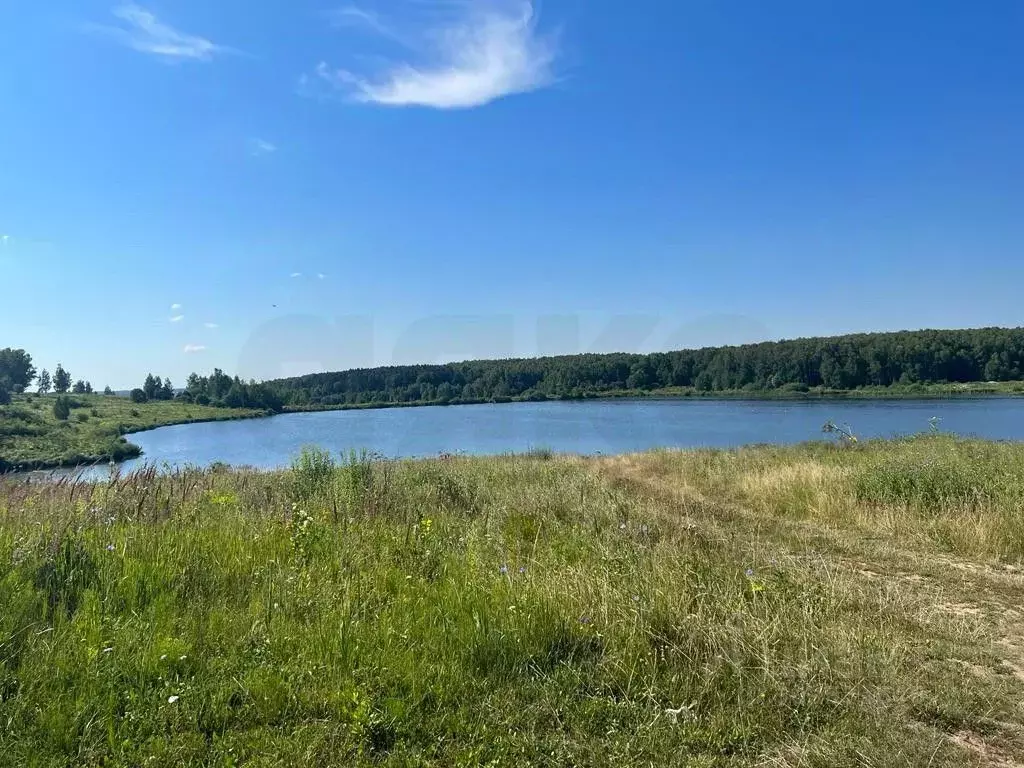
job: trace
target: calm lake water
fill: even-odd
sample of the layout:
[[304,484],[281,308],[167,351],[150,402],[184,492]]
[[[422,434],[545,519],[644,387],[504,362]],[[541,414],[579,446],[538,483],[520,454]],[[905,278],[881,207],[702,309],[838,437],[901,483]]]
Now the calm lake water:
[[133,435],[129,438],[144,449],[144,457],[124,464],[125,471],[148,463],[174,466],[207,465],[215,461],[266,468],[285,467],[304,445],[317,445],[334,453],[363,448],[391,457],[423,457],[440,453],[497,454],[546,447],[558,452],[613,454],[662,447],[729,447],[755,443],[793,443],[824,438],[820,429],[827,420],[849,425],[860,438],[916,433],[929,429],[929,418],[939,417],[941,431],[999,439],[1024,439],[1024,398],[972,398],[968,399],[877,401],[865,400],[783,401],[692,400],[684,399],[528,403],[287,414],[266,419],[173,426]]

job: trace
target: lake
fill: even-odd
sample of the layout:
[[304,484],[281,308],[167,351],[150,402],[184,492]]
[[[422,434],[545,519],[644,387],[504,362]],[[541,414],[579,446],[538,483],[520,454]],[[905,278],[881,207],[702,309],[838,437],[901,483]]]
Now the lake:
[[521,452],[540,447],[580,454],[611,454],[665,447],[730,447],[754,443],[792,443],[825,438],[820,429],[827,420],[849,425],[861,439],[927,431],[930,417],[940,417],[940,430],[995,439],[1024,439],[1024,399],[987,397],[921,400],[862,400],[786,401],[662,399],[527,403],[339,411],[287,414],[266,419],[195,424],[166,427],[129,436],[145,450],[142,458],[124,463],[124,471],[150,463],[175,467],[220,462],[264,468],[285,467],[304,445],[316,445],[335,453],[362,448],[390,457],[424,457],[441,453],[494,454]]

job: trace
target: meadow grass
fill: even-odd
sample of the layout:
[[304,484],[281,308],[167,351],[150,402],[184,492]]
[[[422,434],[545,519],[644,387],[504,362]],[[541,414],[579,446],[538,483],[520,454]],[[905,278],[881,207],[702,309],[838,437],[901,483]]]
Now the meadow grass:
[[166,425],[195,422],[247,418],[264,415],[262,411],[247,409],[225,409],[174,401],[152,401],[139,405],[126,398],[100,395],[69,395],[74,405],[69,420],[61,421],[54,416],[53,407],[56,395],[18,395],[9,406],[0,406],[0,471],[15,469],[36,469],[60,466],[83,466],[100,462],[119,461],[139,455],[139,448],[122,437],[127,434]]
[[618,766],[887,766],[1012,765],[1024,755],[1024,617],[1020,612],[1024,542],[1024,446],[929,437],[845,447],[820,444],[730,451],[671,451],[587,459],[548,454],[387,462],[366,454],[304,453],[290,471],[189,470],[163,476],[149,470],[101,484],[0,482],[0,764],[23,766],[251,765]]

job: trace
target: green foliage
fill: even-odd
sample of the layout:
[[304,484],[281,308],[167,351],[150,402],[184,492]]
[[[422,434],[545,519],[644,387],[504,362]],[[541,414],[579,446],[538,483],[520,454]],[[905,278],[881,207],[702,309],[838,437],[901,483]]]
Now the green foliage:
[[46,369],[43,369],[39,375],[38,380],[38,393],[44,395],[50,392],[52,388],[52,382],[50,374]]
[[71,410],[71,400],[66,396],[60,395],[54,400],[53,409],[52,409],[54,418],[60,421],[67,421],[70,416]]
[[228,377],[221,369],[215,369],[212,375],[205,377],[193,372],[188,378],[183,398],[200,404],[234,408],[256,408],[276,412],[283,408],[283,401],[276,389],[266,384],[253,381],[245,382],[238,377]]
[[374,483],[374,462],[380,458],[365,450],[358,451],[351,449],[343,458],[339,471],[340,480],[344,497],[348,502],[350,509],[364,509]]
[[586,354],[535,359],[472,361],[440,365],[397,366],[308,375],[265,383],[289,404],[302,407],[465,403],[591,397],[612,394],[640,394],[662,390],[685,393],[745,392],[792,395],[810,392],[846,391],[861,388],[900,388],[911,394],[926,384],[957,384],[1024,379],[1024,329],[987,329],[955,331],[920,331],[817,338],[648,354]]
[[58,394],[66,394],[69,390],[72,382],[70,374],[63,368],[62,364],[58,363],[53,376],[53,390]]
[[75,394],[93,394],[93,389],[91,383],[83,380],[79,380],[73,385],[72,392]]
[[104,396],[112,396],[115,394],[114,393],[110,386],[105,386],[103,393]]
[[[172,401],[135,404],[126,398],[84,394],[73,397],[65,395],[28,401],[27,396],[15,396],[14,403],[0,412],[0,473],[13,468],[30,469],[64,465],[84,465],[134,457],[140,453],[138,447],[130,444],[123,437],[126,433],[160,426],[197,421],[245,418],[261,415],[260,411],[216,409]],[[76,416],[73,430],[66,423],[75,408],[86,408],[87,419]],[[68,417],[60,420],[54,413],[54,404],[60,397],[64,400],[56,409],[62,413],[66,404]]]
[[952,509],[969,511],[992,503],[1009,504],[1024,496],[1024,479],[1015,463],[1019,458],[1015,451],[1005,449],[997,444],[951,443],[944,438],[928,436],[904,443],[863,468],[856,478],[855,489],[858,500],[874,504],[906,506],[927,513],[934,513]]
[[293,496],[297,501],[306,501],[318,495],[322,494],[330,488],[335,470],[335,462],[327,451],[311,446],[303,449],[300,454],[292,463],[292,474]]
[[5,348],[0,350],[0,388],[13,393],[23,393],[35,378],[36,370],[32,363],[32,357],[22,349]]
[[130,396],[131,402],[139,404],[147,402],[150,398],[144,390],[139,388],[131,389]]

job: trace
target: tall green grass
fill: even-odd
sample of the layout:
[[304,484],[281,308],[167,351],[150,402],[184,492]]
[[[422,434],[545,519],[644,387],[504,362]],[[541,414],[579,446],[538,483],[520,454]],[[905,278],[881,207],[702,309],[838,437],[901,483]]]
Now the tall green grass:
[[[761,530],[730,528],[741,489],[736,468],[767,470],[797,455],[762,453],[657,454],[619,463],[542,456],[388,462],[360,453],[336,459],[309,449],[289,472],[184,471],[164,476],[148,471],[101,484],[0,484],[0,765],[706,765],[952,765],[965,757],[944,731],[990,714],[999,691],[980,684],[964,693],[962,674],[943,669],[921,674],[939,645],[971,658],[975,631],[932,611],[925,600],[907,591],[875,589]],[[883,505],[902,481],[872,486],[861,478],[836,487]],[[866,466],[885,451],[831,452],[824,459]]]

